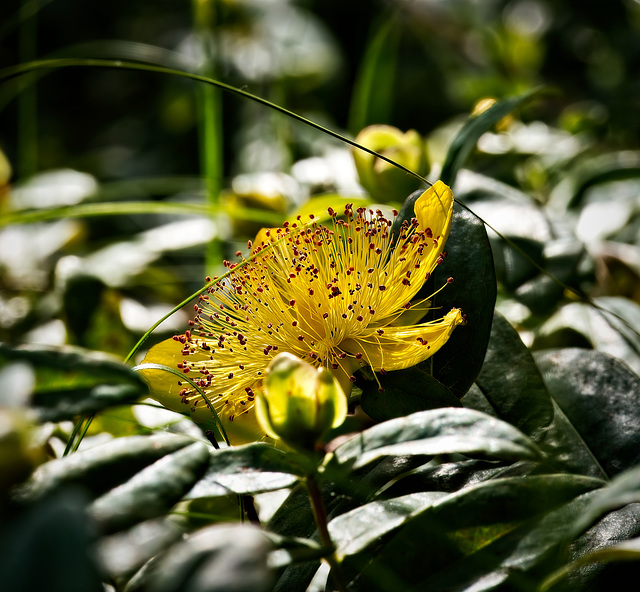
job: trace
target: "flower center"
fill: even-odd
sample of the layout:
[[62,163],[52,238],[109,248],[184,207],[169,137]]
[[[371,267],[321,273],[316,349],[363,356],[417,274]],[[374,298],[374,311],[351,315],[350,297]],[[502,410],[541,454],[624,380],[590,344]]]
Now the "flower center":
[[[354,209],[348,204],[342,219],[330,208],[331,221],[327,227],[314,222],[285,224],[282,228],[263,231],[249,258],[237,263],[224,262],[230,272],[213,283],[195,306],[196,318],[190,322],[192,330],[174,338],[182,343],[183,362],[178,365],[185,374],[192,372],[200,374],[195,383],[210,391],[215,380],[213,404],[217,407],[233,404],[235,414],[253,405],[253,392],[271,358],[281,351],[289,352],[317,366],[321,365],[344,373],[347,379],[362,357],[362,352],[347,352],[340,347],[347,340],[352,341],[373,328],[378,336],[402,314],[419,303],[410,303],[433,269],[424,262],[428,253],[439,248],[439,237],[434,237],[430,229],[420,227],[416,220],[403,223],[396,238],[391,236],[392,221],[385,218],[380,210]],[[193,405],[204,404],[194,392],[184,388],[181,394]],[[230,395],[245,392],[241,398],[228,403]]]

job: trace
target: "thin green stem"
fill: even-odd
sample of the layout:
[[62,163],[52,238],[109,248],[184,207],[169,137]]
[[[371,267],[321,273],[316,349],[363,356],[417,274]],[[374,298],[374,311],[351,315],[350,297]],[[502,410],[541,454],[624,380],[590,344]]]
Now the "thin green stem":
[[324,505],[320,488],[314,474],[307,476],[305,481],[314,517],[323,547],[329,549],[330,553],[324,557],[331,569],[331,576],[337,589],[341,592],[346,592],[347,588],[340,564],[335,553],[335,548],[330,536],[326,511]]
[[201,75],[174,69],[148,64],[118,60],[61,58],[35,61],[7,68],[0,71],[0,80],[12,78],[33,71],[56,68],[85,67],[120,68],[179,76],[212,85],[230,93],[238,95],[286,115],[345,143],[370,154],[384,161],[429,185],[432,183],[419,174],[383,155],[362,145],[347,137],[265,99],[241,89]]

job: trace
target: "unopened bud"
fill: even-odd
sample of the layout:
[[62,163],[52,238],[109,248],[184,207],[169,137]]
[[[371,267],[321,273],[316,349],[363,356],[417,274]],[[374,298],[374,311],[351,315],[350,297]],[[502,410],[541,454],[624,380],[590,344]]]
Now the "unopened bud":
[[267,369],[262,391],[256,400],[256,410],[258,419],[262,427],[271,437],[279,439],[294,449],[313,450],[329,430],[342,424],[347,414],[347,399],[341,387],[330,371],[324,368],[317,368],[288,353],[280,353],[272,361]]
[[[387,157],[410,170],[425,176],[429,168],[425,142],[414,129],[404,133],[399,129],[386,125],[371,125],[362,130],[355,139],[358,143]],[[383,203],[392,201],[403,202],[409,194],[420,187],[420,181],[395,166],[364,151],[354,148],[353,155],[360,183],[375,201]]]

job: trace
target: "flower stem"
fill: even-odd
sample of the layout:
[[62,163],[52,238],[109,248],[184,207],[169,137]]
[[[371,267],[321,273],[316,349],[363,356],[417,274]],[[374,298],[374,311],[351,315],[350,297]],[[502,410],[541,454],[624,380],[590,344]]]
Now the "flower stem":
[[327,516],[319,486],[314,474],[307,476],[306,485],[309,496],[314,517],[320,537],[322,545],[331,551],[325,558],[331,569],[331,576],[338,591],[341,592],[347,592],[347,588],[340,565],[335,554],[335,549],[328,530],[328,525]]

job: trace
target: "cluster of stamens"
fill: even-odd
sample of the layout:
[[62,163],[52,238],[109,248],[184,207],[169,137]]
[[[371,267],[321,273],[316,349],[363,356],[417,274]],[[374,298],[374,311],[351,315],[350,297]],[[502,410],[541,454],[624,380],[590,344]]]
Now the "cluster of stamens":
[[[347,351],[342,346],[346,339],[351,343],[366,330],[368,342],[382,346],[386,328],[407,310],[421,304],[411,301],[431,272],[424,263],[425,251],[439,248],[439,236],[434,236],[429,228],[420,228],[416,219],[404,222],[392,237],[392,221],[385,218],[380,210],[356,209],[348,203],[341,218],[330,208],[331,222],[326,226],[313,221],[286,223],[282,228],[267,230],[260,245],[249,244],[251,255],[237,263],[224,262],[228,272],[210,282],[207,292],[199,297],[190,331],[173,338],[181,343],[183,360],[177,366],[206,392],[218,413],[224,413],[230,420],[252,408],[257,387],[270,360],[280,351],[287,351],[317,366],[325,366],[354,380],[345,361],[368,365],[367,355],[360,351]],[[184,403],[194,408],[206,404],[185,381],[181,394]],[[429,347],[427,340],[418,337],[420,344]],[[385,373],[382,366],[373,369]]]

